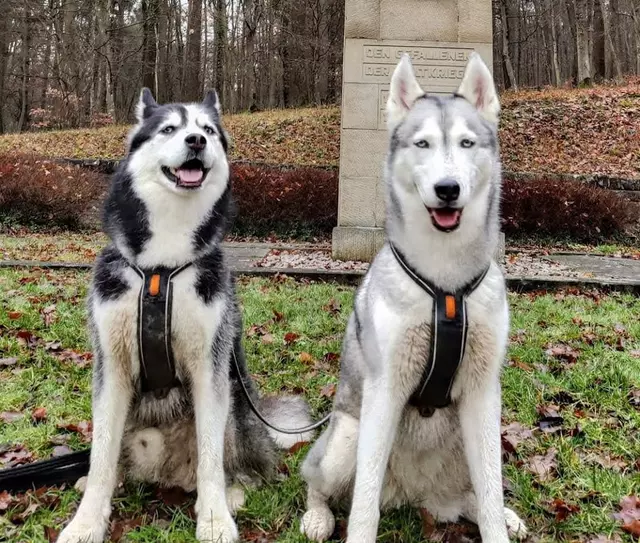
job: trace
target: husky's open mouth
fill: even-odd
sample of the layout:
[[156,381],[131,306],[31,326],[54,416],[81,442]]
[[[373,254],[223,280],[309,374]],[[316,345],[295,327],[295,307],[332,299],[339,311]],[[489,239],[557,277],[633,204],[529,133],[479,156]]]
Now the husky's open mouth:
[[193,159],[186,162],[177,168],[162,166],[163,173],[173,182],[179,187],[187,189],[195,189],[200,188],[209,170],[205,169],[203,163],[198,159]]
[[447,207],[441,208],[427,208],[429,212],[434,227],[439,230],[445,232],[451,232],[458,228],[461,219],[462,209],[458,209]]

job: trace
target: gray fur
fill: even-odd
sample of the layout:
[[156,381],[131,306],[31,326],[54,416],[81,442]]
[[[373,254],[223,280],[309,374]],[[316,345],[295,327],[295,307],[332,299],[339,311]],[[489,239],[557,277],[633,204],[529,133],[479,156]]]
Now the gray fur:
[[[376,539],[380,509],[409,505],[425,508],[441,521],[454,521],[463,516],[479,524],[484,542],[505,543],[508,532],[517,538],[526,535],[526,527],[512,511],[503,508],[500,464],[499,410],[500,406],[500,372],[509,330],[504,279],[497,265],[491,261],[499,228],[498,208],[501,179],[496,133],[497,103],[476,101],[477,95],[492,99],[493,86],[481,61],[473,56],[461,88],[464,97],[424,97],[406,58],[400,62],[391,85],[387,114],[391,134],[386,170],[388,239],[398,247],[416,271],[442,289],[452,291],[464,286],[490,265],[487,276],[467,300],[469,327],[466,351],[452,387],[452,406],[436,410],[432,417],[423,419],[415,408],[408,405],[409,397],[420,383],[431,340],[432,299],[403,271],[386,243],[376,257],[356,294],[354,312],[349,320],[342,349],[340,377],[330,424],[314,445],[303,463],[302,474],[308,485],[307,510],[302,519],[301,531],[314,541],[326,541],[336,525],[329,504],[351,505],[347,543],[373,543]],[[437,230],[426,207],[439,205],[433,192],[435,181],[454,177],[463,187],[458,205],[462,212],[459,226],[449,233]],[[459,149],[460,137],[475,139],[472,153]],[[428,149],[415,146],[416,138],[430,138]],[[469,89],[469,80],[482,82],[484,89]]]

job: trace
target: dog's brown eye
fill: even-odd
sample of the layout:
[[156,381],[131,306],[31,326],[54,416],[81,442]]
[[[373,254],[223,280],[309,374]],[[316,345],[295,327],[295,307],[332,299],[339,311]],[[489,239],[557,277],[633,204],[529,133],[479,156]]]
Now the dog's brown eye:
[[464,148],[470,148],[474,146],[475,144],[475,142],[469,139],[463,139],[460,143],[461,147]]
[[162,133],[167,134],[169,134],[175,131],[175,127],[173,126],[166,126],[162,131]]
[[425,140],[418,140],[413,144],[419,148],[427,148],[429,147],[429,143]]

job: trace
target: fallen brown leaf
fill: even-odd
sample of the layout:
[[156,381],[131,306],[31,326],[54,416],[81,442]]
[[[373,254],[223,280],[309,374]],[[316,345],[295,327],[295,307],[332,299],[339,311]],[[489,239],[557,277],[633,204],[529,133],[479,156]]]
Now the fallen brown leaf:
[[5,366],[9,366],[14,365],[18,362],[18,358],[16,357],[10,357],[8,358],[0,358],[0,367]]
[[44,529],[45,538],[46,538],[48,543],[54,543],[58,540],[59,530],[56,529],[52,527],[49,527],[45,526]]
[[6,490],[1,492],[0,493],[0,511],[5,511],[10,507],[14,500],[13,496],[11,496]]
[[333,298],[327,303],[327,304],[323,306],[323,310],[324,310],[332,314],[336,314],[340,313],[341,305],[340,303]]
[[298,358],[301,363],[308,364],[312,363],[314,360],[313,356],[310,353],[306,352],[301,352],[298,357]]
[[557,498],[552,501],[551,505],[551,509],[554,514],[555,512],[555,521],[558,522],[564,521],[568,516],[579,511],[580,507],[576,505],[571,504],[567,504],[564,500]]
[[320,396],[330,398],[334,396],[336,391],[336,384],[334,383],[330,383],[324,386],[323,386],[320,392]]
[[28,450],[22,445],[16,445],[8,448],[0,449],[0,465],[8,468],[23,464],[30,463],[33,459],[33,453]]
[[143,525],[144,521],[145,520],[141,517],[130,519],[123,519],[115,520],[111,522],[111,535],[110,537],[112,542],[117,543],[127,534],[132,531],[138,527]]
[[293,446],[288,449],[288,453],[292,455],[295,454],[309,444],[309,442],[307,441],[300,441],[296,443]]
[[545,455],[537,455],[533,456],[529,459],[528,466],[529,470],[535,475],[536,475],[541,482],[545,482],[551,480],[557,466],[556,456],[557,450],[552,447],[547,452]]
[[26,509],[20,513],[14,514],[11,518],[12,522],[17,523],[23,523],[34,513],[40,508],[40,504],[37,502],[33,502],[28,505]]
[[289,332],[285,334],[284,339],[285,344],[289,345],[296,341],[301,336],[297,333],[293,332]]
[[628,525],[636,521],[640,521],[640,499],[635,496],[628,496],[621,499],[619,504],[621,512],[612,514],[616,520],[622,521],[623,525]]
[[632,522],[626,523],[622,525],[622,530],[628,533],[637,538],[640,538],[640,520],[633,520]]
[[559,359],[568,363],[569,364],[575,364],[578,358],[580,353],[575,349],[568,345],[564,344],[559,344],[557,345],[549,346],[546,351],[547,356]]
[[422,521],[422,534],[425,539],[431,539],[433,535],[436,530],[436,520],[426,508],[420,508],[419,510]]
[[11,311],[7,313],[8,317],[12,320],[16,320],[22,317],[23,313],[18,311]]
[[42,407],[38,408],[35,408],[32,412],[31,417],[34,422],[38,423],[46,420],[47,416],[47,412],[46,408]]
[[92,423],[89,421],[82,421],[82,422],[75,424],[76,423],[58,424],[57,428],[71,432],[77,433],[81,435],[84,442],[90,442],[92,439]]
[[4,412],[0,413],[0,420],[5,423],[9,424],[15,422],[24,418],[24,414],[19,412],[15,412],[11,411],[13,412]]
[[58,445],[53,448],[52,457],[58,457],[73,453],[73,451],[66,445]]

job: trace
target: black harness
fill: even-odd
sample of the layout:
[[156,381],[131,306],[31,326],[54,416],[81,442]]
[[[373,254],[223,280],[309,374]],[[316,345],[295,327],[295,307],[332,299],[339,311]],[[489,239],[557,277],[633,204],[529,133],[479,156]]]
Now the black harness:
[[142,393],[151,392],[158,398],[165,398],[171,389],[182,385],[176,375],[174,358],[171,342],[172,286],[172,279],[193,264],[189,263],[177,268],[169,268],[161,267],[145,270],[132,266],[143,280],[143,285],[140,291],[138,317],[138,349],[141,368],[140,377]]
[[466,306],[466,299],[481,283],[488,272],[489,266],[468,284],[454,292],[444,291],[418,274],[416,270],[409,265],[403,255],[394,245],[390,243],[390,248],[399,264],[414,282],[433,298],[433,311],[431,336],[429,353],[420,384],[410,397],[409,404],[417,408],[422,417],[431,417],[437,408],[448,407],[451,403],[451,390],[457,371],[464,356],[466,347],[468,324]]

